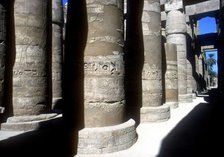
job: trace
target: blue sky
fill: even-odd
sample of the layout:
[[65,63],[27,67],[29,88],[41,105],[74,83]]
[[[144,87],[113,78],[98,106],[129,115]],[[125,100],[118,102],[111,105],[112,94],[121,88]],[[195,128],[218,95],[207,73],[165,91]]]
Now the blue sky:
[[[199,20],[199,25],[200,29],[199,30],[199,34],[203,34],[217,32],[216,23],[215,18],[208,17],[204,17],[206,18],[201,18],[203,19]],[[212,58],[216,59],[216,61],[216,63],[218,58],[217,57],[217,51],[207,51],[206,54],[206,58],[209,58],[209,54],[214,54],[214,57]],[[213,66],[213,70],[217,72],[218,71],[217,64],[217,63],[216,64],[216,65]]]
[[63,0],[63,3],[64,5],[67,1],[68,0]]

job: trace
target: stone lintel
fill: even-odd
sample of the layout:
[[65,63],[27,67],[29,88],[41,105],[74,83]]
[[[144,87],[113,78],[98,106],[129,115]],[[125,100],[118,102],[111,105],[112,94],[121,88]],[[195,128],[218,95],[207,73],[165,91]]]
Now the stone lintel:
[[131,119],[130,120],[121,124],[112,126],[105,127],[85,128],[79,131],[78,150],[78,155],[86,154],[102,154],[115,152],[127,149],[133,145],[137,140],[137,137],[135,125],[135,121]]
[[51,122],[52,121],[58,118],[61,118],[62,116],[63,115],[51,114],[41,114],[43,115],[31,116],[19,116],[9,117],[7,120],[7,122],[1,124],[1,130],[6,131],[28,131],[35,130],[46,124],[50,124]]
[[192,94],[180,94],[179,96],[178,94],[178,99],[179,103],[191,103],[193,101]]
[[140,119],[141,123],[154,122],[160,122],[167,121],[170,117],[170,106],[166,104],[163,104],[165,105],[154,107],[142,107],[140,113]]
[[209,0],[211,1],[207,1],[199,3],[192,5],[190,5],[185,7],[186,15],[190,16],[193,15],[201,14],[214,11],[218,11],[220,7],[220,1],[218,0]]

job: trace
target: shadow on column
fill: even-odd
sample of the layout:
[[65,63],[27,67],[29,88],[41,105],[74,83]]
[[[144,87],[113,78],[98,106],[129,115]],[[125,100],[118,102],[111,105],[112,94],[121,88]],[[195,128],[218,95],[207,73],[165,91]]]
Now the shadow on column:
[[[223,146],[224,136],[223,132],[224,132],[223,122],[224,118],[223,116],[224,112],[224,107],[218,101],[212,101],[208,103],[201,103],[196,106],[185,118],[181,120],[171,132],[163,139],[160,151],[158,157],[196,157],[203,156],[207,157],[214,156],[224,156]],[[214,98],[210,98],[210,100],[214,100]],[[214,96],[213,93],[210,97]]]
[[125,54],[124,59],[125,57],[125,80],[126,112],[127,117],[126,115],[127,120],[131,118],[135,120],[137,126],[140,122],[140,109],[142,105],[142,70],[144,62],[144,50],[143,39],[142,24],[141,22],[143,6],[144,1],[143,0],[137,1],[133,0],[129,0],[128,2],[127,0],[127,28],[126,35]]
[[5,105],[5,112],[1,118],[0,116],[0,123],[4,122],[9,117],[13,115],[12,96],[12,85],[13,67],[15,59],[15,38],[14,19],[14,8],[13,10],[14,4],[14,0],[10,0],[10,1],[5,0],[1,3],[6,7],[6,48],[5,67],[5,84],[4,91],[5,89],[4,96],[3,105]]
[[[83,95],[84,84],[83,80],[84,76],[83,63],[84,49],[86,44],[87,36],[87,21],[86,4],[84,0],[70,0],[68,3],[68,15],[66,31],[65,51],[63,69],[63,116],[47,122],[45,123],[41,123],[38,129],[20,134],[4,140],[0,140],[0,151],[1,157],[12,157],[16,156],[27,157],[73,157],[76,153],[77,149],[78,135],[78,131],[83,128],[84,122],[83,118],[84,116],[83,106],[84,102]],[[12,77],[12,63],[10,63],[8,69],[11,71],[6,75]],[[12,80],[8,85],[8,90],[11,94]],[[12,60],[16,57],[14,53],[7,58]]]

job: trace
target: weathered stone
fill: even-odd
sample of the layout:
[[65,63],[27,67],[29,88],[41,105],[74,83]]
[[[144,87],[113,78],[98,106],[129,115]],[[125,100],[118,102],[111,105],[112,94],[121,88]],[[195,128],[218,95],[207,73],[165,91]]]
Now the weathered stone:
[[[147,108],[153,107],[153,111],[157,109],[154,107],[158,107],[163,104],[162,100],[163,96],[162,73],[162,59],[161,36],[161,22],[160,5],[160,1],[158,0],[157,1],[153,0],[145,0],[144,3],[142,18],[142,24],[144,43],[144,64],[142,72],[142,100],[141,117],[141,121],[146,123],[148,118],[149,122],[154,119],[156,122],[158,118],[150,118],[150,116],[154,117],[154,113],[152,112],[143,112],[146,110],[152,110]],[[159,107],[158,110],[160,110]]]
[[167,14],[166,29],[166,34],[168,35],[172,34],[176,34],[180,33],[182,34],[186,33],[187,30],[185,17],[183,13],[177,10],[173,10],[171,11]]
[[125,94],[124,93],[124,63],[123,54],[124,39],[123,35],[124,31],[123,24],[123,0],[87,0],[88,26],[89,26],[87,43],[84,55],[84,120],[85,128],[79,132],[78,154],[100,154],[118,151],[126,149],[133,145],[136,141],[137,137],[136,138],[135,122],[132,120],[124,123]]
[[[123,119],[124,98],[124,87],[123,83],[124,73],[123,48],[124,43],[123,38],[123,10],[121,6],[121,1],[113,0],[109,1],[87,0],[87,7],[89,27],[89,31],[86,49],[85,48],[84,69],[85,73],[84,84],[85,110],[85,127],[97,127],[114,125],[122,123]],[[120,112],[113,112],[113,114],[107,111],[118,111]],[[97,113],[95,112],[99,113],[93,117],[93,113]],[[111,117],[111,119],[106,117],[108,116]],[[115,117],[112,119],[112,115]]]
[[218,11],[220,7],[219,8],[220,4],[220,0],[209,0],[207,1],[191,5],[189,5],[185,7],[186,11],[186,15],[192,16],[193,15],[202,14],[207,12],[211,12]]
[[130,120],[121,124],[113,126],[103,127],[89,128],[85,128],[79,131],[78,153],[79,154],[100,154],[113,152],[122,150],[126,149],[130,147],[135,143],[137,139],[136,137],[135,124],[134,120]]
[[63,9],[62,0],[53,0],[52,3],[52,95],[53,99],[52,106],[53,109],[58,107],[56,106],[62,99],[62,53],[63,49],[62,45],[63,33],[62,35],[63,23]]
[[[181,100],[179,97],[181,95],[187,94],[187,66],[186,62],[187,58],[187,54],[186,35],[186,30],[187,32],[185,18],[184,14],[177,10],[172,10],[174,11],[170,11],[167,16],[166,30],[167,38],[167,43],[171,43],[176,44],[177,48],[177,53],[178,81],[178,101],[181,102],[185,96],[181,96]],[[174,22],[172,21],[175,21],[174,24],[170,24]]]
[[46,111],[47,107],[48,96],[47,89],[47,56],[48,54],[46,50],[47,40],[47,4],[47,0],[43,0],[39,1],[32,0],[15,0],[14,8],[15,26],[16,55],[15,62],[13,69],[13,111],[15,116],[30,115],[37,115],[42,113]]
[[5,77],[4,79],[5,73],[5,57],[6,53],[5,49],[6,45],[6,9],[4,5],[3,5],[1,1],[0,4],[0,113],[3,113],[4,111],[3,103],[4,89],[5,79],[4,81]]
[[41,127],[46,126],[50,127],[53,123],[54,125],[54,121],[62,117],[62,115],[50,114],[39,114],[41,115],[33,116],[17,116],[11,117],[7,119],[7,122],[1,124],[1,130],[4,131],[29,131],[38,129]]
[[169,1],[165,3],[165,11],[168,12],[173,10],[177,10],[181,9],[182,11],[183,7],[183,0],[167,0]]
[[169,104],[171,108],[177,108],[178,106],[178,80],[177,63],[177,52],[176,45],[174,44],[167,43],[165,46],[166,61],[166,65],[165,82],[165,100],[166,104]]
[[167,121],[170,117],[170,106],[166,104],[165,105],[154,107],[142,107],[141,110],[141,121],[142,123],[153,122],[160,122]]

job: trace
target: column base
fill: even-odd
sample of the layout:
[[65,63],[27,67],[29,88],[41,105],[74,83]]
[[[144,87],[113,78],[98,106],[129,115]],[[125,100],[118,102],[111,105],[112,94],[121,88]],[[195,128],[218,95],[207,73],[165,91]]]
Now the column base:
[[87,128],[85,128],[79,131],[78,150],[78,154],[82,155],[83,154],[99,154],[110,153],[119,151],[127,149],[133,145],[137,140],[137,137],[135,125],[135,121],[131,119],[130,120],[124,123],[118,125],[105,127]]
[[166,102],[165,104],[169,106],[170,106],[171,110],[172,109],[178,108],[178,102]]
[[178,95],[178,99],[179,103],[189,103],[193,102],[192,94],[181,94],[183,95]]
[[141,123],[150,122],[158,122],[167,121],[170,117],[170,106],[166,104],[163,104],[165,105],[154,107],[142,107],[140,113],[140,119]]
[[6,131],[26,131],[35,130],[39,128],[40,128],[40,126],[47,122],[56,118],[61,117],[61,116],[54,113],[52,113],[50,114],[33,115],[31,116],[17,116],[9,117],[6,122],[1,124],[1,130]]

